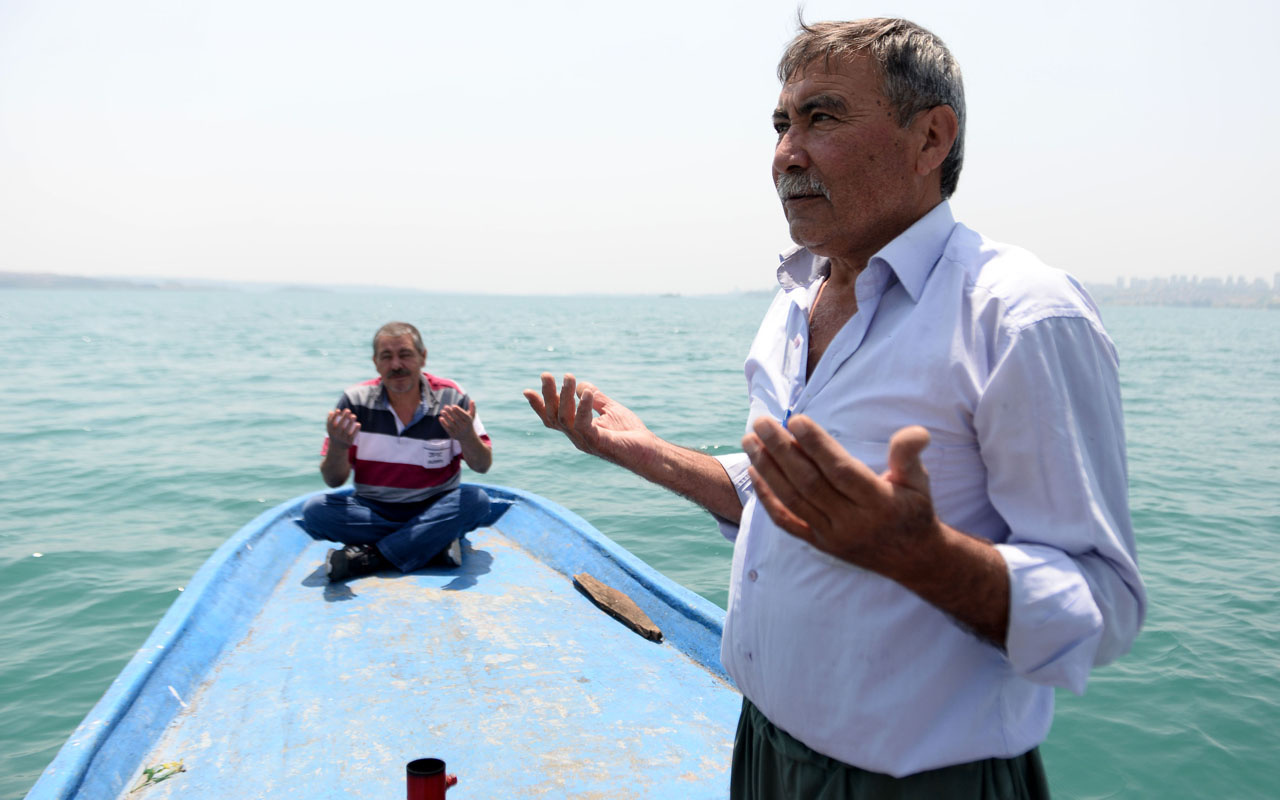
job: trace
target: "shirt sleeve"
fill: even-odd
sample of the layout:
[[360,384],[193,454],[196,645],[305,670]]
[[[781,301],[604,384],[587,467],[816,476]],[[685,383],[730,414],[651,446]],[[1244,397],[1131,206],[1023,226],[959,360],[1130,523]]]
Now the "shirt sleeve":
[[[748,471],[749,457],[744,453],[735,453],[730,455],[720,456],[715,456],[730,479],[741,502],[745,508],[748,500],[755,496]],[[731,542],[735,542],[739,531],[739,525],[717,515],[713,514],[724,537]]]
[[1103,331],[1086,318],[1062,316],[1043,319],[1013,334],[991,372],[974,419],[988,474],[988,493],[994,506],[1010,528],[1007,540],[996,547],[1007,564],[1011,587],[1007,656],[1015,672],[1032,681],[1083,693],[1091,668],[1112,661],[1129,649],[1145,617],[1146,595],[1137,567],[1134,537],[1128,505],[1127,472],[1117,363],[1114,347]]

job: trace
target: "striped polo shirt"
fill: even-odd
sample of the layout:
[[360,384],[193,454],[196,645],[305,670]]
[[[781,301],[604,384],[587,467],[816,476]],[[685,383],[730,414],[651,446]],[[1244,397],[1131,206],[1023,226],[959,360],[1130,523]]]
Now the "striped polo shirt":
[[[403,424],[392,409],[380,377],[346,389],[337,404],[337,409],[351,409],[361,427],[348,454],[354,474],[355,493],[363,498],[385,502],[403,503],[423,501],[460,484],[461,446],[443,427],[439,415],[444,407],[452,405],[468,408],[470,399],[457,383],[423,372],[422,377],[422,402],[408,425]],[[490,441],[477,415],[473,426],[486,444]],[[326,438],[323,448],[326,452],[330,441]]]

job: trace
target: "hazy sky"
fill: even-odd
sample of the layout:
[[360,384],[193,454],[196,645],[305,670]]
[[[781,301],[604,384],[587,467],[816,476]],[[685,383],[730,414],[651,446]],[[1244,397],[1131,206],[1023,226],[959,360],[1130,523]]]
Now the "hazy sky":
[[[410,2],[406,0],[0,0],[0,271],[386,285],[515,293],[716,291],[769,288],[787,232],[769,175],[777,55],[793,34],[796,4],[779,0],[606,2]],[[959,218],[993,238],[1023,245],[1087,281],[1172,274],[1272,276],[1280,267],[1275,190],[1280,181],[1274,33],[1280,29],[1280,4],[1272,0],[1200,2],[830,2],[813,0],[805,6],[809,20],[885,15],[913,18],[945,39],[964,69],[969,109],[966,163],[953,204]]]

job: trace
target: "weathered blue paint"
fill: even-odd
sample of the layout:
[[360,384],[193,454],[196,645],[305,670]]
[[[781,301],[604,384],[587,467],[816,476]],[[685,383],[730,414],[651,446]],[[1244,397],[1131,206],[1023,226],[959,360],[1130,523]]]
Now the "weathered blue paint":
[[[740,699],[718,663],[723,614],[717,607],[663,577],[572,513],[535,495],[484,485],[495,503],[488,525],[469,535],[462,569],[373,576],[343,584],[327,584],[319,567],[327,544],[311,541],[295,524],[304,496],[260,515],[214,553],[28,794],[28,798],[390,798],[404,796],[404,763],[423,756],[442,757],[461,780],[449,798],[721,798],[727,794],[729,760]],[[665,643],[646,641],[603,613],[573,588],[570,575],[584,571],[627,594],[663,629]],[[129,796],[145,766],[181,759],[186,772]]]

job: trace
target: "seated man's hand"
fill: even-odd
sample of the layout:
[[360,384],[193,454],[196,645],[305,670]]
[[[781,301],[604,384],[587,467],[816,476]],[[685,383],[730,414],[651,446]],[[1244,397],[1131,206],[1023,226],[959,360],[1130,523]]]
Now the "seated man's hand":
[[578,384],[573,374],[566,374],[561,389],[557,394],[554,376],[544,372],[541,376],[541,392],[525,389],[523,395],[545,426],[563,432],[579,450],[634,469],[653,456],[657,439],[631,410],[614,401],[589,383]]
[[353,412],[349,409],[334,409],[329,412],[326,427],[330,442],[344,448],[349,448],[354,444],[356,436],[360,432],[361,426]]
[[473,399],[469,401],[469,409],[465,410],[459,406],[455,405],[446,406],[441,410],[440,421],[442,425],[452,438],[461,441],[475,437],[474,430],[474,423],[476,412],[476,405]]

